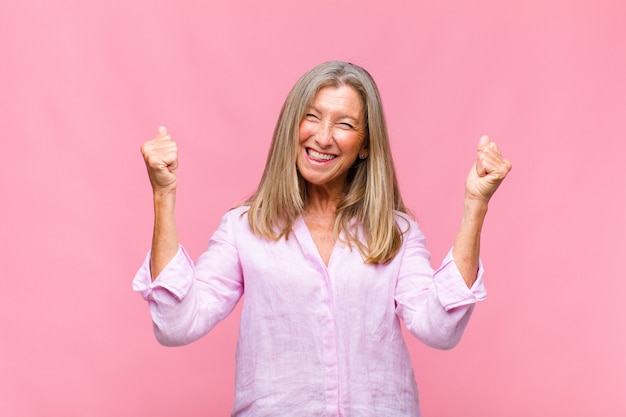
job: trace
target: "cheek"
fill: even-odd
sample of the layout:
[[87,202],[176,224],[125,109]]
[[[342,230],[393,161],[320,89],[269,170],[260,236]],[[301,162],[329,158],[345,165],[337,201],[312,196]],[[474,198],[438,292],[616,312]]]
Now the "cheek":
[[315,131],[315,129],[314,124],[311,123],[304,120],[300,123],[299,128],[299,139],[300,143],[304,142],[305,141],[309,138],[314,135]]
[[301,144],[306,139],[307,135],[306,128],[304,122],[299,124],[299,143]]
[[363,138],[359,135],[352,134],[344,138],[342,142],[343,148],[346,152],[353,153],[358,153],[360,150],[364,142]]

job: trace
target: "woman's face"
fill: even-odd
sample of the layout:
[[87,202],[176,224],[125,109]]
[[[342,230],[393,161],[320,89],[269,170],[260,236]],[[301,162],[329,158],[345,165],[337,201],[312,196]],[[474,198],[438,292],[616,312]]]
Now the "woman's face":
[[297,169],[309,185],[322,186],[332,189],[342,190],[349,170],[360,153],[367,156],[367,151],[364,147],[365,129],[364,106],[360,96],[356,90],[349,86],[344,85],[337,88],[333,87],[325,87],[319,90],[299,127],[299,151],[297,161]]

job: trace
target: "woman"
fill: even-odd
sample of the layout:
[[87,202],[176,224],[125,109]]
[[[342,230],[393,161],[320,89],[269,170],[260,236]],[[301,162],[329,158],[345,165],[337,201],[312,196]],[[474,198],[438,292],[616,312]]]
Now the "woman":
[[313,68],[296,83],[286,100],[277,123],[264,174],[252,199],[225,214],[207,249],[194,264],[178,241],[174,216],[176,186],[177,148],[163,127],[142,149],[153,190],[155,221],[152,249],[134,280],[134,288],[149,301],[156,337],[164,345],[183,345],[203,336],[232,311],[246,289],[237,348],[235,401],[232,416],[420,416],[418,397],[411,361],[401,334],[400,318],[411,333],[430,346],[447,349],[458,343],[476,302],[485,297],[478,257],[480,233],[489,200],[510,169],[510,163],[503,159],[495,143],[483,136],[478,143],[478,156],[466,180],[464,216],[454,245],[438,270],[432,270],[422,234],[405,209],[397,185],[380,98],[372,76],[356,65],[331,61]]

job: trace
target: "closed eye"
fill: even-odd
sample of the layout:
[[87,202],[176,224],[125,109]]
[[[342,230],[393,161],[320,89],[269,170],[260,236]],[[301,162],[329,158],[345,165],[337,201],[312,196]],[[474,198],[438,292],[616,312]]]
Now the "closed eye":
[[310,120],[319,120],[319,117],[312,113],[308,113],[305,115],[305,119],[306,118]]

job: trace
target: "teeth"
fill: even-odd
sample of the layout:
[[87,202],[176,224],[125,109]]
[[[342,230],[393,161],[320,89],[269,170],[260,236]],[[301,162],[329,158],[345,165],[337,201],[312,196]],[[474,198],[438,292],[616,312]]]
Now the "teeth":
[[318,152],[312,149],[308,149],[308,154],[315,159],[328,160],[334,159],[336,156],[334,155],[326,154]]

